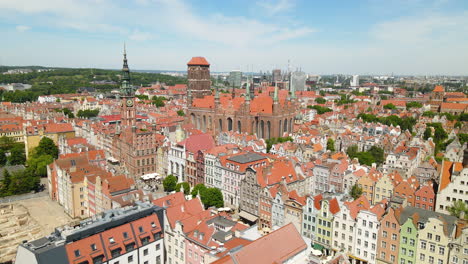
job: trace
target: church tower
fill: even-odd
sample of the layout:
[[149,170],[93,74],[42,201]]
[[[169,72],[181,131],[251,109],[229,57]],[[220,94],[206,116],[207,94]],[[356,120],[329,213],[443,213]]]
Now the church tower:
[[204,57],[194,57],[187,63],[188,69],[187,73],[188,77],[189,103],[191,103],[193,98],[202,98],[207,95],[211,95],[210,65]]
[[124,56],[122,72],[122,79],[120,91],[121,103],[121,118],[123,127],[132,127],[136,125],[135,121],[136,117],[135,102],[135,95],[133,86],[131,84],[130,73],[127,60],[126,53],[126,49],[124,44]]

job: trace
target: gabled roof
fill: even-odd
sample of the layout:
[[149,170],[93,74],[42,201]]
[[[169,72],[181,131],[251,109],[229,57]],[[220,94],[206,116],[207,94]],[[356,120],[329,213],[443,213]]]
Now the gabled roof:
[[234,249],[224,257],[212,263],[214,264],[229,263],[243,264],[248,263],[263,264],[282,263],[307,249],[307,246],[299,233],[292,223],[291,223],[273,232],[258,239],[247,245]]

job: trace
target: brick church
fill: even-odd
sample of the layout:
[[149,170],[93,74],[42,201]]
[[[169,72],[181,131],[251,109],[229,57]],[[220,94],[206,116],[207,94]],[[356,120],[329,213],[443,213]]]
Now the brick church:
[[291,91],[293,96],[280,97],[278,88],[276,85],[273,95],[269,94],[262,87],[257,87],[258,90],[255,96],[253,82],[247,82],[247,87],[245,93],[240,96],[236,96],[234,90],[232,94],[222,94],[216,89],[213,94],[211,88],[210,69],[210,65],[206,59],[202,57],[193,57],[188,63],[188,99],[187,122],[191,122],[197,129],[216,135],[221,132],[231,131],[244,132],[251,134],[255,134],[259,137],[266,139],[283,136],[285,132],[290,133],[293,129],[293,125],[297,104],[294,91]]

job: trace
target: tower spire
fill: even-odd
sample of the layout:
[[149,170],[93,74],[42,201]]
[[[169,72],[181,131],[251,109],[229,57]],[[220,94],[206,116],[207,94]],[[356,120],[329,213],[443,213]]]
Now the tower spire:
[[275,82],[274,99],[273,97],[274,102],[278,102],[278,89],[277,82]]
[[250,89],[249,84],[250,86],[249,77],[250,76],[247,76],[246,91],[245,95],[246,97],[246,101],[250,101],[251,97],[250,99]]

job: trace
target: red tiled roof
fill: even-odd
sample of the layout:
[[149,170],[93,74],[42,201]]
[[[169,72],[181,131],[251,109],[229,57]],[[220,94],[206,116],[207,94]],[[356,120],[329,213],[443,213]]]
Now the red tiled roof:
[[464,110],[467,108],[468,108],[468,104],[452,103],[442,103],[441,106],[441,110],[445,109],[449,109]]
[[199,65],[208,66],[210,65],[207,60],[203,57],[192,57],[192,59],[186,64],[189,65]]
[[330,205],[329,209],[332,214],[334,215],[338,212],[340,211],[340,206],[339,208],[338,200],[335,198],[334,198],[330,200]]
[[214,264],[229,263],[237,263],[241,264],[248,263],[262,264],[283,263],[287,260],[303,251],[308,247],[297,230],[294,225],[291,223],[267,235],[262,237],[239,249],[212,263]]
[[445,91],[443,86],[439,85],[435,86],[435,87],[433,91],[434,92],[444,92]]

